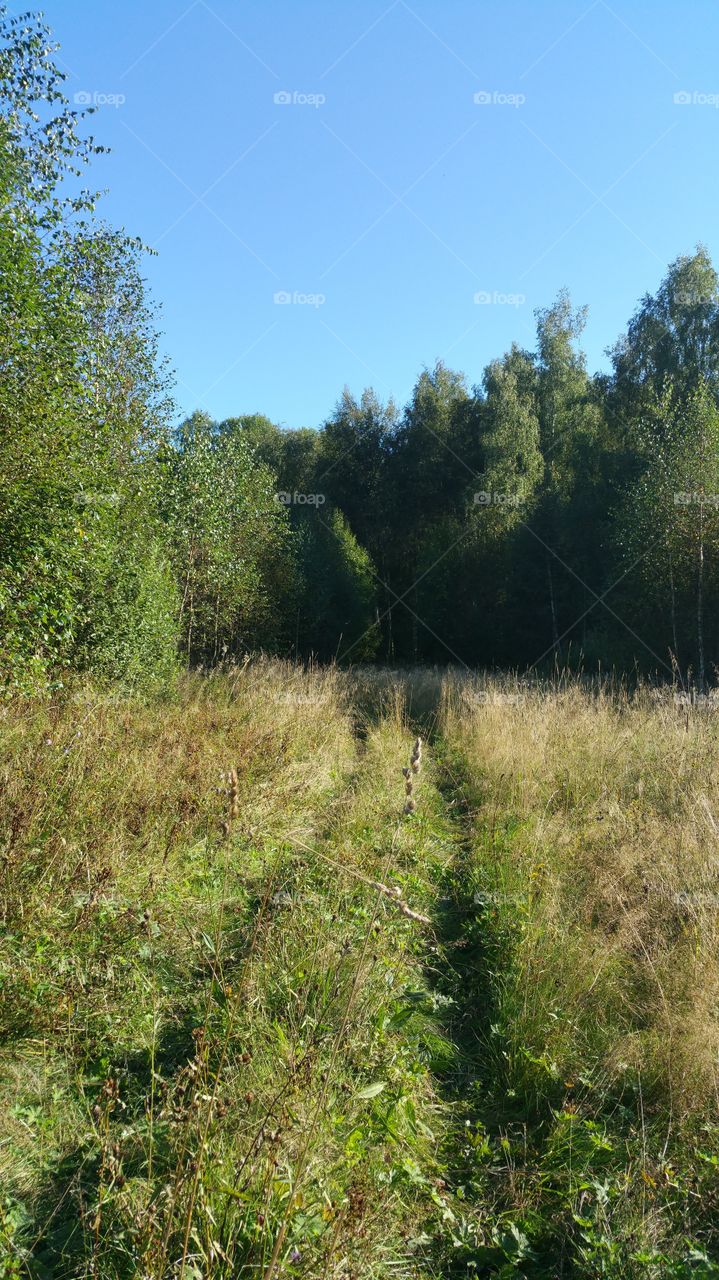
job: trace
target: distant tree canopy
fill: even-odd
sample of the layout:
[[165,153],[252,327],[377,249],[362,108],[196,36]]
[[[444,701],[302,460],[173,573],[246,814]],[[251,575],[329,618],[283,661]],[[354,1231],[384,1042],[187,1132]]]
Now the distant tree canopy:
[[719,279],[704,247],[674,261],[654,296],[644,298],[612,352],[612,373],[590,376],[579,344],[585,317],[564,292],[538,316],[534,350],[513,348],[490,363],[476,386],[441,363],[421,371],[406,407],[382,403],[371,388],[357,399],[346,388],[326,421],[315,429],[284,430],[258,412],[216,422],[198,410],[177,427],[168,371],[159,354],[156,319],[142,276],[143,245],[96,220],[94,193],[76,187],[86,165],[102,148],[80,133],[86,113],[69,110],[49,33],[36,17],[10,18],[0,10],[0,681],[7,688],[31,691],[51,687],[73,669],[146,688],[163,683],[179,664],[211,664],[258,648],[325,661],[458,662],[474,665],[610,665],[665,674],[691,671],[701,686],[719,665]]

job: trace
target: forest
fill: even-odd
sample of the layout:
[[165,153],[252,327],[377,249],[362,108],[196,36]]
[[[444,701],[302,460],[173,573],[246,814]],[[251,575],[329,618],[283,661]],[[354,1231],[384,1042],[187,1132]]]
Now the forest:
[[642,673],[703,687],[713,678],[719,627],[719,414],[719,277],[704,247],[677,257],[652,296],[644,297],[611,350],[611,373],[590,374],[580,347],[585,314],[564,291],[536,316],[535,348],[513,347],[470,376],[439,363],[420,372],[407,405],[383,404],[370,387],[357,398],[346,387],[324,422],[287,428],[239,404],[238,415],[216,423],[200,408],[178,424],[169,365],[161,356],[160,317],[143,280],[143,242],[102,222],[96,192],[83,186],[87,165],[104,150],[87,131],[87,111],[70,109],[43,22],[4,17],[1,35],[0,386],[0,673],[10,690],[52,689],[71,671],[156,688],[180,666],[207,666],[256,652],[353,664],[367,661]]

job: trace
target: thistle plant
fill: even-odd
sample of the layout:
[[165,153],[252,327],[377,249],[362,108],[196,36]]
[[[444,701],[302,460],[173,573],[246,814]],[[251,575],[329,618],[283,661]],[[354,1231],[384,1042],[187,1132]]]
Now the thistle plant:
[[[236,768],[232,767],[227,774],[227,780],[228,784],[226,792],[229,799],[228,816],[221,822],[221,830],[224,837],[228,836],[230,830],[231,822],[239,816],[239,791],[238,774]],[[222,787],[218,788],[222,792]]]
[[234,767],[230,769],[228,777],[229,781],[229,787],[230,809],[229,813],[230,819],[235,819],[239,813],[238,790],[238,776],[237,771]]
[[402,767],[402,773],[405,780],[405,789],[406,799],[404,809],[404,813],[408,815],[416,812],[416,802],[413,795],[414,783],[414,776],[419,773],[421,765],[422,739],[417,737],[414,744],[409,766]]

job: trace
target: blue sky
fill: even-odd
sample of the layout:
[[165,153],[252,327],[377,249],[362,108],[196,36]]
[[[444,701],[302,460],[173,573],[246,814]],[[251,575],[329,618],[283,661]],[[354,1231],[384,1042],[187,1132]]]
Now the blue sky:
[[162,312],[163,341],[177,374],[177,400],[183,413],[201,407],[217,417],[260,410],[286,426],[320,425],[346,384],[358,395],[367,384],[403,403],[421,367],[441,358],[477,383],[487,362],[515,341],[532,345],[535,307],[548,305],[563,285],[590,311],[584,342],[590,369],[606,367],[605,348],[616,339],[643,294],[656,288],[669,261],[703,241],[719,260],[716,211],[719,207],[719,9],[712,0],[571,3],[554,0],[392,0],[155,0],[151,1],[45,0],[44,13],[60,42],[68,92],[106,100],[92,119],[93,133],[113,151],[95,165],[95,181],[110,188],[101,212],[158,249],[146,273]]

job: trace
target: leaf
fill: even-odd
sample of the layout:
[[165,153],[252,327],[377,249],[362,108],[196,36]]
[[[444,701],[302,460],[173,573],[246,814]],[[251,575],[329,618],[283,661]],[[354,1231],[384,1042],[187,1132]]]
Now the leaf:
[[386,1088],[387,1081],[376,1081],[360,1090],[355,1096],[359,1099],[370,1099],[376,1096]]
[[388,1021],[388,1025],[391,1029],[395,1030],[399,1029],[407,1023],[415,1014],[415,1009],[411,1007],[405,1007],[393,1015]]

